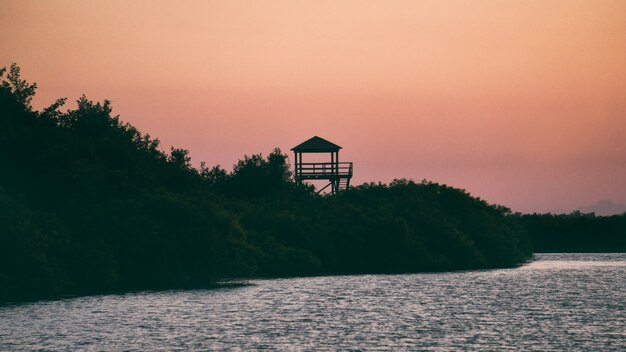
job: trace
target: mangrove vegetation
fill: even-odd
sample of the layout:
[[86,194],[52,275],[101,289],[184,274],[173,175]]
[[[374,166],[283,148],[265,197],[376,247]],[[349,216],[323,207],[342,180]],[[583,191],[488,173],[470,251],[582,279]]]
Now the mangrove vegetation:
[[93,102],[84,96],[77,100],[77,108],[61,111],[65,98],[38,112],[30,105],[37,86],[21,79],[18,66],[0,70],[0,302],[35,299],[43,297],[133,290],[208,287],[223,279],[243,277],[416,272],[519,266],[531,257],[533,248],[524,225],[531,227],[533,235],[543,222],[511,215],[509,209],[483,201],[462,190],[431,182],[400,179],[388,184],[364,184],[332,197],[318,196],[311,186],[298,186],[293,182],[287,156],[277,148],[267,155],[245,156],[229,171],[218,166],[193,168],[187,150],[172,147],[165,153],[158,140],[113,115],[109,101]]

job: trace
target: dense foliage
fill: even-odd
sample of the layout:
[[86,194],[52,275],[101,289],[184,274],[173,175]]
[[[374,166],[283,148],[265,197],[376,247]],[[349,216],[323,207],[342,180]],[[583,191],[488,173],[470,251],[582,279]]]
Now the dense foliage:
[[525,227],[533,244],[535,252],[553,253],[578,252],[626,252],[626,214],[603,217],[577,212],[559,215],[545,214],[516,215]]
[[159,141],[112,116],[109,102],[97,103],[81,97],[75,110],[58,111],[65,101],[61,99],[43,111],[34,111],[29,103],[37,87],[20,79],[18,66],[0,72],[0,259],[0,301],[28,299],[56,295],[143,289],[206,287],[221,279],[233,277],[309,275],[349,273],[392,273],[514,266],[528,259],[532,251],[524,230],[506,208],[491,205],[460,190],[435,183],[398,180],[390,184],[365,184],[333,197],[317,196],[310,186],[297,186],[292,180],[286,156],[276,149],[265,158],[261,155],[245,156],[229,173],[220,167],[193,169],[186,150],[173,148],[167,154],[160,150]]

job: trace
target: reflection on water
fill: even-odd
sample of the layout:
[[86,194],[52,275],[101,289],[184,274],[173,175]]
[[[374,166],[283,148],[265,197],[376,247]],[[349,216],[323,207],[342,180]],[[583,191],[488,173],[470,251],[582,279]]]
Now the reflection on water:
[[624,267],[626,264],[623,260],[588,260],[583,259],[579,260],[552,260],[546,259],[544,260],[538,260],[528,264],[520,268],[522,270],[569,270],[576,269],[580,270],[605,267]]
[[86,297],[5,307],[0,309],[0,350],[192,350],[225,349],[333,350],[337,349],[416,350],[506,350],[571,351],[626,350],[626,254],[538,254],[536,261],[517,269],[430,274],[345,276],[267,280],[256,280],[253,286],[213,290],[175,291]]

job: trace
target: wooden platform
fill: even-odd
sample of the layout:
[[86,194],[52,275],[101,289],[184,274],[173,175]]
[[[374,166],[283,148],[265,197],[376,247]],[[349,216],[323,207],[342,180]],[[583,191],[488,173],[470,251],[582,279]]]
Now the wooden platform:
[[320,163],[300,163],[296,165],[294,176],[296,181],[300,182],[303,180],[328,180],[332,183],[336,183],[337,187],[337,191],[346,190],[349,186],[351,178],[353,174],[353,162],[341,162],[337,163],[327,162],[322,162]]
[[[315,136],[293,148],[294,154],[294,178],[297,184],[301,184],[305,180],[328,180],[330,183],[318,191],[318,194],[330,186],[332,194],[348,189],[350,184],[350,180],[353,174],[353,162],[339,162],[339,151],[342,147],[317,136]],[[303,162],[303,154],[309,154],[312,153],[328,153],[330,156],[330,162]]]

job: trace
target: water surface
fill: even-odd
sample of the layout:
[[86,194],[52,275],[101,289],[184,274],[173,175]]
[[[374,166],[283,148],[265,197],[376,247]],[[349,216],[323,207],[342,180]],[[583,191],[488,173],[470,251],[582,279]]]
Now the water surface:
[[255,280],[253,286],[207,290],[154,292],[95,296],[0,307],[0,350],[205,350],[209,349],[334,350],[500,350],[575,351],[626,350],[626,254],[540,254],[533,263],[514,269],[428,274],[344,276],[265,280]]

